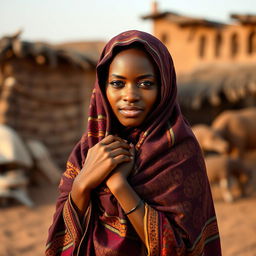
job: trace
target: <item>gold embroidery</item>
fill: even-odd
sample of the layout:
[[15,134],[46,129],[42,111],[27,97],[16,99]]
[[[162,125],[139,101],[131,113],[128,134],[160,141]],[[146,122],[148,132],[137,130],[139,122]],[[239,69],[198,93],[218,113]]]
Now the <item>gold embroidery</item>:
[[121,223],[116,220],[117,221],[112,221],[112,222],[108,224],[108,223],[101,222],[102,225],[108,229],[112,231],[122,237],[127,237],[127,224],[125,224]]
[[76,167],[70,162],[68,160],[67,165],[67,166],[66,170],[63,175],[67,177],[68,178],[73,179],[77,176],[80,171],[80,169]]
[[139,149],[144,141],[148,134],[148,131],[145,131],[142,137],[136,145],[136,150],[140,150]]
[[123,219],[116,216],[110,216],[105,212],[103,216],[101,217],[100,222],[103,226],[109,230],[110,230],[115,233],[121,237],[126,237],[132,239],[137,239],[137,236],[128,229],[128,223],[126,219]]
[[[65,202],[63,210],[63,218],[68,231],[70,234],[72,238],[74,244],[78,245],[80,240],[81,234],[82,229],[80,225],[80,233],[76,225],[73,220],[72,215],[72,211],[70,208],[70,204],[69,200],[71,199],[69,199]],[[78,220],[77,222],[79,223]]]
[[105,131],[102,130],[101,132],[100,130],[97,132],[92,132],[88,131],[88,137],[104,137],[105,135]]
[[97,121],[106,120],[106,116],[102,115],[99,115],[96,117],[89,116],[88,119],[88,121]]
[[146,207],[145,217],[144,221],[147,221],[144,224],[146,228],[146,233],[145,231],[148,253],[148,255],[153,256],[158,256],[159,254],[159,223],[158,212],[149,206],[147,204]]
[[167,133],[167,137],[169,144],[170,147],[174,145],[175,139],[174,133],[172,128],[169,122],[168,124],[168,128],[166,132]]
[[146,255],[150,256],[149,241],[149,239],[147,238],[149,238],[147,225],[148,225],[147,219],[148,217],[148,206],[145,202],[145,210],[144,221],[143,219],[144,223],[144,230],[145,238],[146,246],[148,254]]
[[55,256],[57,251],[58,252],[63,251],[73,246],[73,240],[70,234],[66,229],[65,231],[57,233],[55,237],[54,236],[54,241],[47,244],[46,249],[45,255],[48,256]]
[[170,128],[169,132],[170,132],[172,140],[172,147],[174,145],[175,141],[174,133],[172,128]]

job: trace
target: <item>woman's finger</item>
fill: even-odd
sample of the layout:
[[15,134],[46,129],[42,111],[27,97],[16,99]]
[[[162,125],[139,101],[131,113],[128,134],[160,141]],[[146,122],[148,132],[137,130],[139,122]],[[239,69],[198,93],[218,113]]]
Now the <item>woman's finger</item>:
[[131,142],[129,145],[129,150],[132,156],[134,156],[136,152],[135,151],[135,147]]
[[115,136],[117,139],[118,140],[122,142],[128,143],[128,141],[124,139],[123,139],[120,137],[116,135]]
[[115,141],[107,145],[107,149],[112,150],[119,148],[123,148],[129,150],[130,148],[130,146],[126,143],[122,141],[121,142],[119,141]]
[[121,154],[123,155],[119,155],[113,158],[114,162],[115,162],[115,166],[119,165],[120,164],[125,162],[129,162],[133,160],[128,156],[126,155]]
[[110,152],[111,156],[111,157],[115,158],[117,156],[121,155],[125,155],[131,157],[131,153],[129,151],[122,148],[117,148],[115,149]]
[[100,141],[99,144],[103,145],[107,145],[115,141],[116,141],[116,137],[112,135],[109,135],[107,136]]
[[126,143],[126,141],[117,136],[113,135],[109,135],[107,136],[100,141],[100,144],[105,145],[107,145],[115,141],[118,141]]

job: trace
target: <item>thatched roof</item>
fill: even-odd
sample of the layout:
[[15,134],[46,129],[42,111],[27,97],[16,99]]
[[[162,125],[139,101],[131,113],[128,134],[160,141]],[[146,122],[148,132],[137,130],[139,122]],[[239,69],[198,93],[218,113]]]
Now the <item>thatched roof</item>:
[[215,27],[219,27],[224,25],[226,24],[222,23],[205,19],[203,18],[199,18],[181,15],[177,13],[173,12],[169,12],[168,11],[164,12],[160,12],[154,13],[147,15],[142,16],[141,18],[144,19],[154,19],[152,20],[159,19],[165,19],[172,23],[174,23],[182,27],[189,26],[198,26]]
[[244,25],[256,25],[256,15],[248,14],[244,15],[238,14],[232,14],[229,16],[233,19],[235,19],[239,22]]
[[61,48],[67,49],[71,49],[82,53],[89,57],[91,59],[95,62],[97,62],[104,47],[106,43],[107,42],[101,41],[80,41],[76,42],[67,42],[56,45],[57,46]]
[[189,74],[178,76],[178,88],[180,104],[184,106],[195,109],[199,109],[204,102],[208,102],[210,105],[217,106],[222,103],[223,99],[232,102],[236,102],[248,96],[256,96],[256,63],[250,64],[241,64],[219,65],[210,65],[196,70]]
[[70,49],[63,49],[46,43],[38,42],[29,42],[20,40],[20,32],[19,32],[11,36],[5,36],[0,39],[0,61],[14,57],[19,58],[26,58],[26,57],[34,59],[37,64],[46,65],[53,67],[57,67],[60,63],[64,62],[76,67],[84,69],[95,67],[96,63],[84,54],[75,51]]

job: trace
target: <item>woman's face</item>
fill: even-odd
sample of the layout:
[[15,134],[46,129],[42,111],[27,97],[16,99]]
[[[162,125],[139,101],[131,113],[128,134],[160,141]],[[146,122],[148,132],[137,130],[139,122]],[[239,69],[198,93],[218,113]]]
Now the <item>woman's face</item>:
[[114,113],[121,124],[127,127],[136,127],[142,124],[145,119],[152,109],[153,106],[157,99],[158,90],[159,90],[157,82],[157,74],[153,64],[147,54],[141,50],[135,48],[131,48],[120,52],[114,58],[109,67],[109,71],[107,79],[106,90],[106,95],[109,102]]

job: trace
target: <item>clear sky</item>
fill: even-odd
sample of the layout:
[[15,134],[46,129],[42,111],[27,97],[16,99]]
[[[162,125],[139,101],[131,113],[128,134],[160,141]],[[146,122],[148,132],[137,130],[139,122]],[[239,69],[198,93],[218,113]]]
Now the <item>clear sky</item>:
[[[20,28],[24,30],[22,38],[28,40],[39,40],[48,41],[54,43],[66,41],[95,40],[107,40],[120,32],[130,29],[139,29],[147,32],[151,32],[151,22],[141,20],[139,16],[150,13],[152,0],[0,0],[0,36],[13,33]],[[160,11],[174,11],[183,14],[227,22],[229,21],[229,13],[234,12],[244,14],[256,14],[256,0],[158,0]]]

